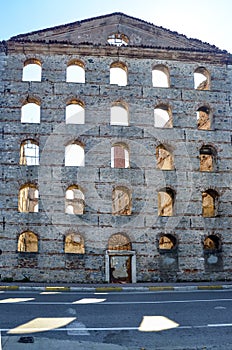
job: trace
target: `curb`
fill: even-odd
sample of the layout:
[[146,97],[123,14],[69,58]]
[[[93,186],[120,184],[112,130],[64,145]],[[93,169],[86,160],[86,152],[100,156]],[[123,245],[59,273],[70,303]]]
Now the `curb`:
[[24,286],[12,285],[8,286],[0,285],[0,291],[30,291],[53,292],[99,292],[97,293],[104,292],[131,292],[135,291],[140,292],[145,292],[178,291],[193,291],[216,290],[227,290],[232,289],[232,284],[228,285],[197,285],[187,286],[189,285],[181,286],[150,286],[144,287],[146,286],[142,286],[135,287],[137,286],[120,287],[116,286],[106,287],[72,287],[66,286],[68,287],[60,286]]

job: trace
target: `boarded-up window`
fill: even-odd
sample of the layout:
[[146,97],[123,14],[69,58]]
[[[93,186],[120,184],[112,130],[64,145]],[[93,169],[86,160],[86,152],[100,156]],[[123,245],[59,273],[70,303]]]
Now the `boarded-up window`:
[[81,190],[79,186],[74,185],[67,188],[69,189],[66,190],[65,201],[65,213],[72,214],[82,215],[84,213],[85,201],[84,195],[82,190]]
[[131,194],[129,189],[125,187],[121,186],[119,186],[114,189],[112,193],[112,214],[115,215],[130,215],[131,213]]
[[66,235],[65,240],[65,245],[64,249],[65,253],[79,254],[83,254],[85,253],[84,240],[82,236],[76,233],[70,233]]
[[163,170],[172,170],[174,167],[173,155],[172,154],[165,146],[161,145],[160,145],[156,147],[156,156],[157,168]]
[[18,252],[38,252],[38,239],[37,235],[30,231],[26,231],[21,234],[20,235],[18,239]]
[[39,195],[38,190],[35,185],[29,184],[22,187],[19,192],[18,204],[18,208],[19,212],[38,212],[38,197]]

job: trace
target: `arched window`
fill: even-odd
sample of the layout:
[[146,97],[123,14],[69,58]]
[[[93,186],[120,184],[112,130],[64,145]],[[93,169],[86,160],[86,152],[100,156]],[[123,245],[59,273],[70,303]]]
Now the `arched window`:
[[85,160],[84,147],[78,143],[74,143],[76,142],[69,144],[65,147],[65,166],[85,166]]
[[109,250],[132,250],[132,247],[131,242],[127,236],[123,234],[119,233],[115,234],[114,234],[109,238],[108,247]]
[[37,100],[33,98],[30,98],[24,103],[21,109],[21,123],[40,123],[40,102]]
[[129,153],[128,149],[126,145],[121,143],[116,143],[118,144],[114,144],[111,148],[111,167],[114,168],[129,168]]
[[218,197],[219,197],[217,192],[213,190],[210,189],[202,193],[202,213],[203,217],[214,217],[217,215]]
[[113,188],[112,197],[112,214],[115,215],[130,215],[131,213],[131,194],[130,190],[126,187],[122,186],[117,186],[114,190]]
[[66,78],[66,82],[81,83],[85,83],[85,66],[83,62],[79,60],[73,60],[69,62],[67,66]]
[[64,252],[66,253],[79,254],[84,254],[85,252],[84,240],[82,236],[80,234],[74,233],[70,233],[65,236],[64,248]]
[[211,171],[215,170],[216,160],[216,151],[212,146],[204,145],[206,146],[202,146],[200,150],[200,171]]
[[115,62],[111,64],[110,69],[110,84],[115,84],[121,86],[126,86],[127,84],[127,76],[128,72],[127,67],[124,63],[120,62]]
[[211,128],[211,112],[209,108],[210,107],[205,106],[201,106],[197,111],[197,126],[199,130],[210,130]]
[[221,247],[221,241],[219,237],[215,235],[211,235],[207,236],[204,240],[203,245],[205,251],[219,250]]
[[84,124],[85,122],[85,111],[83,102],[73,99],[67,104],[66,109],[66,124]]
[[20,165],[29,165],[27,166],[34,165],[39,165],[39,146],[37,142],[31,139],[30,139],[22,142],[20,146]]
[[171,216],[173,215],[173,211],[175,195],[173,190],[169,188],[163,188],[165,189],[161,189],[158,193],[158,216]]
[[158,128],[170,128],[173,126],[172,123],[172,113],[171,109],[168,105],[162,104],[158,104],[154,109],[154,126]]
[[37,59],[32,58],[25,61],[24,64],[22,80],[25,81],[41,81],[41,75],[42,71],[41,62]]
[[85,201],[84,193],[80,187],[76,185],[72,185],[67,188],[65,195],[65,213],[72,214],[82,215],[84,213]]
[[122,102],[114,102],[111,108],[111,113],[110,124],[113,125],[128,126],[129,124],[128,106],[124,103]]
[[172,152],[167,149],[164,145],[160,145],[156,147],[156,158],[157,168],[163,170],[173,170],[174,166],[174,162]]
[[208,71],[208,70],[203,67],[198,67],[194,72],[194,88],[198,90],[209,90],[210,88],[210,75]]
[[18,252],[27,252],[34,253],[38,252],[38,239],[37,235],[30,231],[26,231],[19,235],[18,242]]
[[110,35],[109,34],[107,41],[109,44],[117,46],[121,46],[123,45],[127,46],[129,42],[129,40],[127,36],[125,34],[121,33],[115,33]]
[[175,237],[174,236],[170,234],[165,234],[167,235],[162,235],[159,240],[159,249],[164,250],[171,250],[175,248],[177,243],[177,241]]
[[157,66],[153,67],[152,74],[152,83],[153,87],[163,87],[165,88],[170,87],[170,77],[169,70],[166,66],[162,65],[155,65]]
[[22,186],[19,192],[18,204],[18,208],[19,212],[25,212],[23,213],[34,212],[38,212],[38,200],[39,194],[38,190],[36,186],[32,184],[27,184],[23,186]]

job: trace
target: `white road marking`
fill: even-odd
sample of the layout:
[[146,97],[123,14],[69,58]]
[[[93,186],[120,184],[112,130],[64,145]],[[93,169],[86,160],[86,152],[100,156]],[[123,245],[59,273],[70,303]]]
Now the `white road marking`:
[[84,298],[73,302],[73,304],[90,304],[101,303],[105,301],[106,299],[90,298]]
[[[231,297],[230,299],[206,299],[186,300],[180,300],[160,301],[111,301],[104,301],[98,304],[99,305],[128,305],[133,304],[131,305],[140,304],[160,304],[191,303],[202,303],[211,302],[209,303],[216,302],[230,302],[232,301]],[[19,305],[26,305],[24,304],[33,305],[74,305],[74,301],[66,302],[58,302],[50,301],[46,302],[40,301],[42,302],[35,301],[31,301],[25,302],[21,301]],[[4,303],[8,304],[7,299],[5,299],[2,303],[4,302]],[[1,300],[0,299],[0,304],[1,302]]]
[[[82,327],[72,327],[68,328],[69,333],[70,332],[76,332],[87,331],[85,332],[94,331],[139,331],[139,327],[87,327],[83,329],[83,325]],[[232,323],[224,323],[222,324],[211,324],[187,326],[180,326],[172,329],[173,331],[175,330],[184,329],[188,329],[209,328],[215,328],[232,327]],[[67,332],[67,327],[63,328],[58,328],[50,330],[53,332],[58,332],[63,331]],[[6,332],[10,331],[10,329],[1,329],[1,332]],[[41,331],[38,327],[37,332]],[[33,330],[31,329],[27,329],[31,331]],[[42,329],[41,332],[43,331]]]

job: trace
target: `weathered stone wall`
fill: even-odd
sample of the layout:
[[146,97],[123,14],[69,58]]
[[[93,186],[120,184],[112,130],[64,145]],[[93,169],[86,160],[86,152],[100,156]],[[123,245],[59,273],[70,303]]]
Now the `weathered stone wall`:
[[[205,61],[175,60],[123,56],[119,58],[128,68],[128,86],[109,85],[110,64],[117,61],[119,56],[86,53],[80,56],[76,48],[77,55],[39,52],[32,53],[12,52],[0,53],[0,70],[1,172],[1,231],[0,248],[3,252],[0,257],[1,279],[41,281],[98,282],[105,281],[105,255],[111,235],[119,232],[127,235],[132,243],[132,250],[136,252],[136,281],[231,279],[232,265],[231,210],[231,171],[232,167],[231,144],[231,116],[232,67],[222,62],[214,63],[213,57]],[[18,213],[18,193],[21,186],[26,183],[38,184],[39,194],[39,213]],[[132,214],[128,216],[112,216],[112,190],[115,185],[126,185],[132,192]],[[65,215],[65,190],[72,184],[78,184],[84,190],[86,206],[84,215]],[[38,140],[40,148],[40,166],[19,166],[19,155],[20,143],[27,138]],[[64,167],[64,145],[73,140],[81,141],[85,149],[85,167]],[[34,97],[41,101],[41,124],[20,124],[21,105],[29,97]],[[65,125],[65,105],[72,97],[82,100],[85,105],[85,125]],[[130,169],[113,169],[110,164],[112,144],[119,141],[127,144],[130,152]],[[158,190],[168,187],[176,192],[173,217],[158,217]],[[124,100],[129,105],[129,126],[110,126],[110,109],[112,101]],[[154,128],[154,107],[160,102],[169,104],[173,113],[173,128],[164,129]],[[217,216],[212,218],[202,217],[202,192],[210,188],[219,192],[219,207]],[[73,58],[80,58],[85,65],[86,84],[69,83],[65,81],[67,63]],[[30,229],[39,236],[39,253],[17,253],[17,242],[19,234]],[[42,61],[42,82],[22,82],[22,72],[24,61],[33,57]],[[214,147],[217,151],[217,169],[212,172],[200,172],[199,150],[206,144]],[[64,235],[70,231],[80,233],[85,240],[85,254],[64,254]],[[168,145],[174,152],[174,170],[162,171],[156,167],[156,147],[160,144]],[[212,234],[220,235],[222,246],[217,265],[211,264],[216,259],[206,257],[203,250],[203,238]],[[170,69],[171,88],[152,88],[152,68],[157,64],[163,64]],[[196,110],[203,104],[209,105],[213,114],[213,130],[197,130]],[[211,73],[211,89],[207,91],[194,90],[193,81],[194,70],[202,65]],[[179,245],[174,252],[160,252],[158,248],[158,238],[162,234],[174,234]]]

